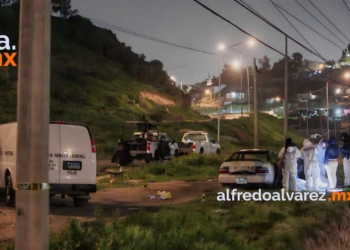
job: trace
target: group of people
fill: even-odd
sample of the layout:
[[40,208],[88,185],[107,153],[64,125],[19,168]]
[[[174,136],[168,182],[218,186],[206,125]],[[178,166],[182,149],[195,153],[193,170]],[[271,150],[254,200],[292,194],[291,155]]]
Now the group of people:
[[284,159],[284,162],[282,170],[283,179],[282,184],[285,191],[298,191],[297,186],[297,177],[300,177],[300,173],[298,173],[298,166],[302,161],[304,167],[303,172],[305,179],[305,190],[310,192],[312,186],[314,191],[319,191],[319,181],[321,176],[328,180],[328,188],[331,190],[336,188],[337,184],[337,174],[339,152],[341,155],[343,160],[344,174],[344,187],[350,186],[350,164],[349,160],[350,152],[350,138],[347,133],[342,134],[343,146],[339,148],[336,138],[331,136],[329,141],[322,139],[316,144],[312,143],[310,140],[306,139],[303,142],[303,147],[299,150],[296,144],[292,140],[291,138],[286,139],[284,147],[283,146],[278,155],[279,159]]

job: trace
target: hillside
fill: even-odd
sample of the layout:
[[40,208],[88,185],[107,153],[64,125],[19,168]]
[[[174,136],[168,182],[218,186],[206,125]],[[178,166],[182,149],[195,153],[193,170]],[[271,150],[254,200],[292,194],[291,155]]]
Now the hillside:
[[[69,19],[52,17],[51,77],[51,95],[50,116],[51,120],[61,120],[88,124],[94,136],[99,157],[110,157],[117,145],[117,141],[120,136],[120,127],[125,120],[131,120],[140,119],[142,114],[152,121],[160,123],[160,129],[167,133],[175,140],[180,140],[185,130],[206,130],[216,137],[217,129],[217,121],[205,122],[197,122],[210,118],[201,116],[190,108],[189,97],[185,95],[171,83],[169,76],[163,71],[161,62],[154,60],[148,63],[143,56],[132,53],[131,48],[120,42],[110,30],[102,29],[95,26],[88,20],[79,16],[75,16]],[[221,137],[222,153],[229,154],[234,150],[244,147],[253,147],[253,117],[221,121]],[[16,82],[17,68],[0,68],[0,123],[16,121]],[[283,123],[275,118],[270,116],[261,114],[259,118],[259,146],[278,150],[283,143]],[[0,26],[2,33],[8,35],[12,41],[18,41],[18,9],[11,7],[1,7],[0,12]],[[289,133],[299,143],[303,142],[296,132]]]
[[[163,71],[159,61],[154,60],[148,63],[143,56],[133,53],[129,47],[119,41],[110,30],[101,29],[95,26],[88,20],[79,16],[75,16],[67,20],[60,18],[52,17],[51,64],[51,95],[50,116],[51,120],[60,120],[84,123],[89,125],[94,136],[99,153],[109,153],[115,148],[121,125],[124,120],[133,120],[141,118],[142,113],[151,121],[197,120],[206,119],[190,109],[188,100],[189,96],[184,95],[181,91],[171,84],[170,77]],[[16,121],[16,86],[17,68],[5,68],[0,68],[0,123]],[[11,7],[0,7],[0,26],[1,34],[5,34],[10,37],[11,43],[18,43],[18,9]],[[132,72],[137,69],[136,75]]]

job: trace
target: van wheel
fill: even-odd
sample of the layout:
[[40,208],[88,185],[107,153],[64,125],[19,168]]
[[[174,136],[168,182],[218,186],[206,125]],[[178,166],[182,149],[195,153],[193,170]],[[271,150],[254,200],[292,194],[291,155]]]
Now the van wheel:
[[204,151],[203,148],[201,148],[199,154],[202,155]]
[[216,151],[216,155],[219,156],[220,154],[220,150],[218,148]]
[[7,176],[6,189],[6,205],[11,207],[15,207],[15,192],[13,188],[13,186],[12,179],[10,175]]
[[88,199],[74,198],[74,206],[77,207],[87,207],[88,203]]
[[179,157],[179,153],[178,150],[175,150],[174,158],[175,156],[175,158]]

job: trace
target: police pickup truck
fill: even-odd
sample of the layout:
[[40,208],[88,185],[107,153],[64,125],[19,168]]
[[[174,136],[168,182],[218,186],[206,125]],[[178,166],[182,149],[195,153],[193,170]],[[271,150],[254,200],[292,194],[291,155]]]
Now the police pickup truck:
[[[145,120],[141,121],[127,121],[122,125],[121,132],[121,137],[118,142],[118,146],[112,158],[112,162],[119,164],[121,166],[125,166],[135,160],[145,160],[146,162],[162,160],[169,160],[179,155],[178,144],[174,141],[170,139],[168,135],[159,131],[157,127]],[[128,137],[124,136],[129,133]]]

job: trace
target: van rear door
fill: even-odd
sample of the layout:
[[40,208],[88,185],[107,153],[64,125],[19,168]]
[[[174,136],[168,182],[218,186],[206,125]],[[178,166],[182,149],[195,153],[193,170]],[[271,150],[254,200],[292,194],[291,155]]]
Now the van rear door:
[[68,124],[60,124],[61,150],[62,155],[61,160],[60,183],[63,184],[96,184],[96,156],[95,149],[92,137],[90,132],[87,127],[82,125]]
[[54,184],[59,184],[60,182],[61,160],[60,161],[61,151],[60,129],[59,124],[50,124],[49,129],[49,160],[48,165],[49,171],[49,183]]

